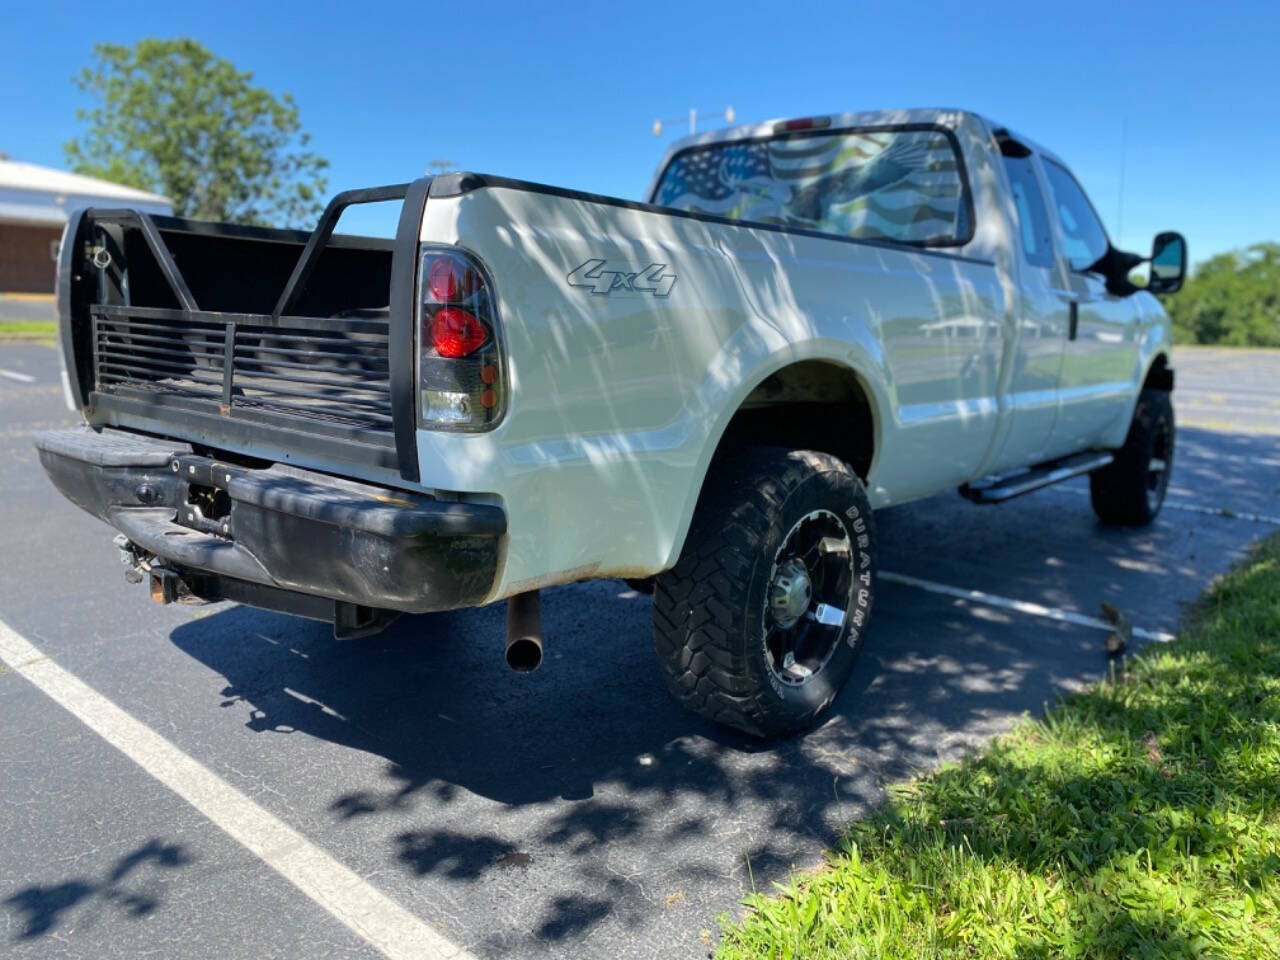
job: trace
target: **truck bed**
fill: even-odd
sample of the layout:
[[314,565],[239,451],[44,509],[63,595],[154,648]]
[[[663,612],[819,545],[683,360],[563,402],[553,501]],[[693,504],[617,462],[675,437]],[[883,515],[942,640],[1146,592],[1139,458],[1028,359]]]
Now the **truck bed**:
[[[356,475],[380,479],[415,479],[410,351],[391,351],[390,341],[412,342],[412,273],[426,180],[417,183],[349,192],[334,198],[313,233],[154,217],[131,210],[85,210],[70,226],[60,274],[60,312],[74,397],[90,410],[91,423],[162,433],[227,452],[287,462],[302,456]],[[348,204],[403,198],[409,222],[403,256],[398,241],[333,234],[337,219]],[[403,387],[406,422],[398,435],[396,388]],[[392,282],[399,269],[408,272],[408,283]],[[408,366],[399,383],[396,363]],[[106,270],[85,268],[106,260]],[[400,287],[404,303],[391,303]]]

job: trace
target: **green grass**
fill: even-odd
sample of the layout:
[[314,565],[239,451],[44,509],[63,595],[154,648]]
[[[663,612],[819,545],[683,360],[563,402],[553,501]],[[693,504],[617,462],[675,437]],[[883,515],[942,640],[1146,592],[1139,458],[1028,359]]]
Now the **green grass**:
[[1015,958],[1280,957],[1280,551],[1280,538],[1272,538],[1244,565],[1209,590],[1177,642],[1149,649],[1112,680],[1068,699],[1040,720],[1026,719],[979,756],[894,790],[884,811],[853,826],[825,869],[795,878],[773,896],[752,896],[745,918],[724,919],[718,958]]
[[54,342],[57,338],[57,332],[56,323],[51,321],[2,321],[0,325],[0,341],[45,341]]

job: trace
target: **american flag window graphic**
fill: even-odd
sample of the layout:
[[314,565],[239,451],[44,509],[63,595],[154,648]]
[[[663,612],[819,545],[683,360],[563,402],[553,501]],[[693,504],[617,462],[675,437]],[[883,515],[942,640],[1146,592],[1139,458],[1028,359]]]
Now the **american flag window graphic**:
[[665,171],[654,200],[659,204],[688,212],[787,227],[814,230],[846,237],[890,241],[926,246],[955,245],[966,241],[971,234],[970,209],[961,165],[952,139],[939,129],[847,131],[712,144],[680,151]]

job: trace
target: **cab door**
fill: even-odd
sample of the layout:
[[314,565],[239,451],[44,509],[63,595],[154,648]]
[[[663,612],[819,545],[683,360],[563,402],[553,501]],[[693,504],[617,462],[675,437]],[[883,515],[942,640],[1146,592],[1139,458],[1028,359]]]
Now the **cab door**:
[[1059,409],[1050,446],[1055,456],[1096,447],[1104,433],[1129,411],[1139,354],[1139,313],[1134,299],[1109,293],[1104,277],[1088,270],[1111,248],[1105,230],[1082,188],[1065,166],[1051,157],[1039,157],[1049,190],[1064,284],[1058,293],[1069,318],[1058,391]]
[[1045,197],[1045,191],[1030,149],[1009,138],[999,140],[1002,161],[1009,183],[1017,218],[1018,283],[1017,329],[1007,401],[1012,420],[998,456],[988,469],[995,471],[1034,464],[1051,458],[1054,454],[1051,444],[1059,409],[1059,382],[1068,329],[1068,313],[1061,290],[1064,284]]

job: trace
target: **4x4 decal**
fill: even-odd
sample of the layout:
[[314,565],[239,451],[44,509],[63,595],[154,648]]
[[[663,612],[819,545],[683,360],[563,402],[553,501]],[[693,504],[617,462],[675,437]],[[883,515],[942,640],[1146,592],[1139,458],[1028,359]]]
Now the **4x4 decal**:
[[607,296],[616,291],[622,291],[643,294],[647,293],[664,298],[669,295],[677,279],[675,274],[666,272],[666,264],[652,264],[640,270],[605,270],[606,259],[590,259],[567,275],[567,282],[573,286],[590,288],[592,294]]

